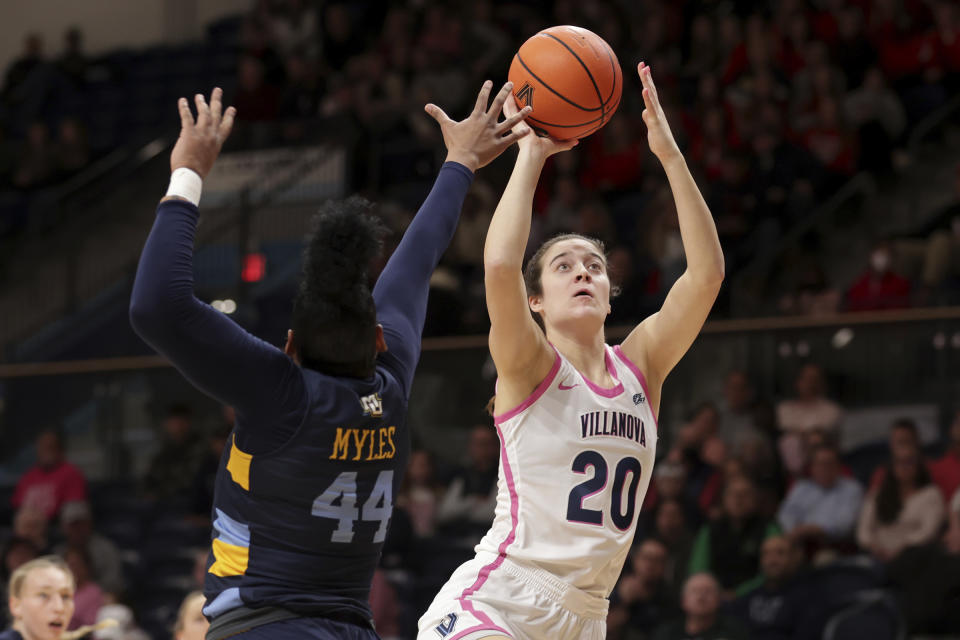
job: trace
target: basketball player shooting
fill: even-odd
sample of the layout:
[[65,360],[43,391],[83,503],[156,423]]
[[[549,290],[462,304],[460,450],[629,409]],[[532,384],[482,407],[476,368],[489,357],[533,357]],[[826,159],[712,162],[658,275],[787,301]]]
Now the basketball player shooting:
[[[457,569],[420,620],[418,640],[469,640],[513,638],[527,640],[598,640],[605,637],[608,602],[633,539],[639,508],[648,486],[655,457],[657,414],[663,381],[695,340],[718,294],[724,274],[724,260],[713,220],[668,126],[649,67],[640,62],[638,72],[641,79],[649,146],[664,168],[674,196],[688,267],[671,289],[661,309],[640,323],[618,347],[605,344],[604,323],[610,308],[611,287],[602,243],[573,233],[552,238],[542,245],[521,272],[529,232],[534,191],[547,156],[570,149],[577,143],[529,135],[521,140],[515,168],[493,217],[486,240],[484,259],[487,306],[491,322],[489,346],[498,374],[494,417],[502,446],[495,523],[477,547],[477,556]],[[507,100],[505,114],[516,113],[515,101]]]
[[260,340],[194,296],[192,258],[202,180],[211,169],[233,125],[235,109],[223,110],[221,90],[214,89],[209,103],[197,94],[195,120],[186,99],[179,100],[182,129],[171,156],[172,178],[141,257],[131,299],[130,316],[134,330],[198,388],[236,409],[236,425],[221,461],[215,485],[211,558],[206,566],[204,615],[212,622],[206,637],[281,640],[375,639],[368,594],[409,453],[406,413],[414,370],[419,357],[430,276],[454,232],[466,192],[476,170],[490,162],[527,132],[510,130],[528,114],[527,110],[497,122],[511,87],[508,82],[487,109],[492,83],[485,82],[471,115],[457,123],[432,104],[425,110],[439,122],[448,154],[431,191],[370,292],[366,267],[380,249],[382,229],[366,201],[356,198],[326,205],[314,219],[284,350]]

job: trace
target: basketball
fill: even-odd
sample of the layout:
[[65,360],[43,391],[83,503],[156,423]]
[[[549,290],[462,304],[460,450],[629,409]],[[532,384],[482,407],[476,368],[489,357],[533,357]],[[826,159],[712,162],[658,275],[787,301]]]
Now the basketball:
[[617,58],[610,46],[601,38],[589,30],[574,26],[554,26],[539,32],[524,43],[514,57],[508,74],[519,107],[532,106],[532,112],[526,121],[539,134],[562,140],[585,137],[598,130],[608,122],[619,106],[623,85],[621,69]]

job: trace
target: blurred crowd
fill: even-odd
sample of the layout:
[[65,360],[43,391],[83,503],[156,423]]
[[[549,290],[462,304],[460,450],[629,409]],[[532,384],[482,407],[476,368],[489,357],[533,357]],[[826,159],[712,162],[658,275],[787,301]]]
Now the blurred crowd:
[[[685,264],[676,215],[663,173],[646,147],[640,92],[631,71],[641,58],[653,68],[671,126],[714,214],[731,274],[803,219],[859,170],[884,179],[909,161],[904,146],[912,127],[946,103],[958,88],[960,73],[960,7],[948,0],[780,0],[776,2],[561,0],[463,3],[291,0],[253,0],[252,10],[233,24],[236,77],[217,77],[240,112],[233,143],[248,147],[305,144],[319,137],[318,127],[351,133],[351,188],[406,209],[415,208],[442,144],[436,126],[421,110],[430,100],[454,115],[465,113],[483,79],[504,80],[513,54],[526,37],[552,24],[576,24],[594,30],[610,43],[624,68],[626,86],[617,117],[573,152],[551,158],[535,200],[534,245],[555,231],[577,231],[605,240],[625,293],[614,307],[614,321],[629,322],[657,308]],[[58,54],[48,54],[39,35],[27,36],[22,54],[8,66],[0,93],[0,186],[22,192],[59,182],[90,162],[89,123],[100,102],[75,109],[94,76],[137,75],[134,69],[110,70],[109,57],[93,60],[84,53],[82,32],[70,29]],[[879,238],[859,279],[831,283],[813,256],[792,260],[775,311],[802,314],[955,303],[960,295],[960,218],[960,173],[955,201],[908,238]],[[480,247],[506,169],[503,162],[477,179],[459,237],[435,283],[447,302],[437,333],[482,331]],[[153,117],[156,131],[170,130],[159,109],[137,104],[138,119]],[[130,89],[138,100],[150,94],[148,77]],[[171,65],[212,54],[202,49],[170,61]],[[716,306],[719,313],[730,312],[726,290]],[[149,57],[142,63],[161,73],[162,62]],[[22,224],[13,210],[0,226]]]
[[82,92],[87,76],[88,59],[83,50],[83,34],[78,28],[72,28],[65,32],[61,49],[53,56],[46,50],[42,36],[36,33],[25,36],[22,51],[7,67],[0,90],[0,190],[8,188],[29,191],[62,181],[88,165],[91,159],[85,128],[78,113],[69,108]]
[[[891,420],[886,444],[840,452],[845,409],[829,396],[822,369],[812,362],[799,369],[793,395],[777,400],[758,397],[748,372],[729,371],[720,397],[696,407],[675,433],[660,434],[660,455],[639,519],[635,540],[612,598],[608,623],[610,640],[707,638],[818,639],[827,621],[857,588],[840,579],[852,571],[884,597],[893,620],[904,619],[911,634],[937,634],[960,628],[957,607],[950,604],[960,589],[960,409],[945,419],[940,440],[923,443],[916,423],[908,417]],[[176,602],[189,590],[201,587],[207,554],[213,482],[234,418],[228,407],[205,430],[198,427],[189,406],[170,406],[162,421],[157,445],[140,478],[130,487],[144,531],[162,528],[163,562],[186,555],[188,561],[172,579],[155,566],[130,560],[150,553],[143,537],[124,535],[120,524],[132,516],[120,505],[96,504],[81,471],[71,463],[61,435],[50,430],[36,436],[36,463],[20,477],[11,498],[10,536],[3,542],[0,575],[5,581],[18,566],[45,553],[61,554],[77,578],[77,592],[73,628],[96,622],[103,611],[126,607],[133,629],[135,615],[157,620],[153,588],[168,579]],[[413,638],[416,620],[453,569],[468,558],[494,518],[500,445],[493,427],[481,423],[464,434],[463,459],[446,459],[414,444],[370,598],[378,629],[383,638]],[[165,637],[163,625],[147,626],[153,638]],[[193,531],[188,545],[176,529]]]
[[[409,178],[426,150],[437,148],[440,134],[419,107],[431,100],[455,115],[466,110],[483,78],[503,80],[513,54],[526,37],[551,24],[576,24],[594,30],[611,44],[626,72],[624,98],[616,118],[573,152],[551,158],[536,196],[533,245],[556,231],[576,231],[603,239],[626,292],[614,306],[614,321],[632,321],[655,309],[685,265],[675,210],[663,173],[647,149],[640,114],[643,104],[631,74],[636,61],[645,60],[654,71],[670,122],[715,216],[730,274],[808,214],[859,170],[886,177],[909,160],[903,146],[912,126],[947,102],[960,76],[960,8],[948,0],[779,2],[629,2],[601,1],[426,3],[327,2],[319,6],[305,0],[259,0],[244,23],[236,102],[240,115],[240,135],[256,136],[257,122],[284,120],[278,140],[292,142],[309,133],[305,123],[318,115],[344,118],[360,131],[355,188],[379,190],[381,199]],[[850,283],[830,283],[816,264],[800,265],[778,308],[792,314],[893,308],[954,301],[960,288],[960,266],[950,252],[960,243],[960,223],[954,210],[900,243],[879,240],[862,275]],[[465,226],[436,283],[452,302],[441,333],[479,330],[480,239],[497,200],[486,175],[480,177],[465,215]]]

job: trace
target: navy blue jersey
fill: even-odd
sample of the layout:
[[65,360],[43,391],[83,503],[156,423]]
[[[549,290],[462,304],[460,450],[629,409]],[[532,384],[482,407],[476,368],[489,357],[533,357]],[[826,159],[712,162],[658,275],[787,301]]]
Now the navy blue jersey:
[[210,618],[241,605],[276,605],[304,615],[320,615],[329,611],[353,610],[364,619],[369,619],[368,591],[387,531],[393,505],[410,450],[405,419],[407,400],[398,374],[379,362],[374,377],[364,380],[331,377],[293,365],[301,377],[307,406],[300,428],[276,451],[258,454],[246,453],[234,439],[223,455],[215,489],[212,549],[205,589],[208,601],[204,611]]
[[0,633],[0,640],[23,640],[22,635],[14,629],[9,629]]
[[348,611],[369,620],[368,594],[410,448],[405,416],[412,378],[419,354],[430,276],[452,236],[473,173],[460,164],[446,163],[429,195],[378,279],[373,295],[388,350],[378,356],[374,375],[367,379],[329,376],[297,365],[279,349],[255,337],[193,296],[192,256],[198,209],[186,201],[169,200],[159,204],[157,217],[141,257],[131,301],[131,322],[139,335],[180,370],[193,384],[236,410],[236,426],[222,458],[216,482],[213,510],[212,555],[207,571],[205,612],[210,619],[239,608],[279,607],[306,616]]

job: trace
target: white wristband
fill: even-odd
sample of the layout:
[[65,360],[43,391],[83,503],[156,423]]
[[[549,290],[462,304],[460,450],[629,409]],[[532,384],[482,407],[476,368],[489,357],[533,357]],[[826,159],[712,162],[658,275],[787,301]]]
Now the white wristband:
[[202,188],[202,178],[194,171],[188,168],[181,167],[172,172],[168,189],[166,196],[177,196],[187,200],[196,206],[199,206]]

